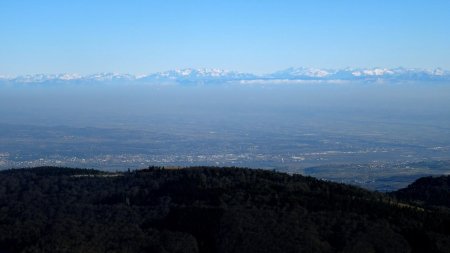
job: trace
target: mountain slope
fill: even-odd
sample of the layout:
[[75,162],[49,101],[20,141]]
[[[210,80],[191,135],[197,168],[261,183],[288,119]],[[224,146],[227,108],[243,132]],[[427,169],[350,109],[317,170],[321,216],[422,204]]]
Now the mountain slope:
[[433,211],[397,202],[385,195],[350,186],[317,180],[313,178],[261,170],[230,168],[206,168],[164,169],[156,167],[127,173],[108,173],[91,170],[43,167],[34,169],[11,170],[0,172],[0,252],[447,252],[450,247],[450,216],[448,212]]
[[438,177],[427,177],[421,178],[417,180],[413,183],[407,187],[399,190],[393,193],[397,198],[409,201],[416,201],[428,206],[444,206],[450,209],[450,176],[440,176]]

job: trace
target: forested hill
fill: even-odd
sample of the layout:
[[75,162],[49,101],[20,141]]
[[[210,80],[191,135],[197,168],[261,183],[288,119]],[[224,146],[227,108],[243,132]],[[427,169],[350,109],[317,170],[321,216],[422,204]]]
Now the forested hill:
[[120,173],[108,173],[92,170],[44,167],[31,169],[0,171],[0,252],[225,252],[450,252],[450,212],[399,202],[384,194],[371,192],[356,187],[323,181],[299,175],[291,175],[269,171],[234,168],[206,168],[165,169],[154,167],[145,170]]
[[432,206],[436,207],[437,206],[450,208],[450,176],[441,176],[437,177],[424,177],[417,180],[413,183],[407,187],[399,190],[393,193],[393,195],[399,198],[419,203],[430,207]]

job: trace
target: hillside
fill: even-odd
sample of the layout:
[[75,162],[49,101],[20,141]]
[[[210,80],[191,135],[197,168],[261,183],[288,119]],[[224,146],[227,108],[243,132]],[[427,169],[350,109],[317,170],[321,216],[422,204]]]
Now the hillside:
[[445,176],[433,177],[424,177],[417,180],[406,188],[397,191],[392,194],[396,197],[402,199],[419,203],[424,205],[431,206],[438,206],[450,208],[450,176]]
[[450,252],[450,213],[398,202],[386,195],[367,191],[356,187],[323,181],[299,175],[291,175],[269,171],[234,168],[212,168],[202,167],[179,169],[166,169],[154,167],[144,170],[121,173],[108,173],[92,170],[43,167],[30,169],[0,171],[0,252],[272,252]]

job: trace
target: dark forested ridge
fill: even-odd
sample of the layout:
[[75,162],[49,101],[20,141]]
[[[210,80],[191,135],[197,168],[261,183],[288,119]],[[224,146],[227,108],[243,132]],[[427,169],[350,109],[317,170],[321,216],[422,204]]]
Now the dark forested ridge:
[[9,170],[0,172],[0,252],[221,252],[450,252],[450,213],[444,209],[428,208],[411,201],[403,203],[395,200],[408,195],[388,195],[372,192],[355,187],[323,181],[299,175],[291,175],[264,170],[255,170],[235,168],[212,168],[202,167],[179,169],[166,169],[154,167],[144,170],[121,173],[108,173],[92,170],[43,167],[31,169]]
[[392,193],[395,196],[402,199],[411,201],[425,205],[431,207],[443,207],[450,208],[450,176],[444,176],[434,177],[428,176],[430,177],[424,177],[417,180],[406,188],[397,191]]

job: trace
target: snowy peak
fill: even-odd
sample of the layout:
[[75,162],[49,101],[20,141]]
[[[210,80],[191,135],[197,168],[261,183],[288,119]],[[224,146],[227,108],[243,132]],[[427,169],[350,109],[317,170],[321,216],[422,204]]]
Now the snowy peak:
[[306,68],[290,68],[285,70],[276,72],[269,76],[279,78],[299,79],[304,78],[304,79],[327,80],[358,80],[367,78],[371,79],[375,78],[388,79],[396,78],[412,80],[414,79],[419,80],[428,78],[432,79],[438,77],[450,77],[450,72],[441,69],[429,70],[416,69],[396,68],[391,69],[387,68],[379,68],[353,69],[355,68],[337,69],[334,70],[330,69]]
[[7,77],[3,78],[3,81],[8,81],[14,83],[28,84],[51,83],[60,83],[83,82],[95,82],[116,81],[133,80],[135,79],[134,75],[111,73],[99,73],[91,75],[84,76],[77,74],[62,73],[64,74],[44,74],[26,75],[14,77]]
[[276,77],[301,78],[301,77],[308,78],[322,78],[328,76],[334,72],[334,71],[330,70],[314,68],[308,68],[302,67],[298,68],[289,68],[285,70],[275,72],[269,76]]
[[300,83],[316,81],[323,82],[350,82],[354,81],[371,82],[387,81],[391,82],[432,81],[450,81],[450,72],[439,68],[431,70],[400,68],[358,68],[330,69],[310,68],[300,67],[298,68],[291,68],[264,75],[258,75],[220,69],[209,68],[197,69],[189,68],[172,70],[139,76],[127,74],[107,73],[100,73],[84,76],[76,74],[45,74],[27,75],[12,77],[0,76],[0,84],[54,84],[58,85],[63,84],[176,84],[196,85],[200,84],[204,85],[230,83]]
[[82,77],[76,74],[69,74],[65,73],[63,74],[44,74],[28,75],[20,76],[13,78],[9,78],[12,80],[16,82],[25,83],[38,83],[50,81],[61,80],[65,81],[74,80]]
[[121,80],[131,80],[136,79],[136,77],[132,75],[126,74],[108,73],[97,73],[99,74],[95,74],[83,77],[86,79],[88,79],[96,81],[102,81]]
[[248,78],[255,77],[251,74],[238,72],[219,69],[207,69],[209,68],[197,69],[187,68],[185,69],[180,69],[161,72],[153,74],[143,77],[143,79],[152,80],[150,79],[159,80],[183,80],[187,81],[188,80],[192,81],[201,80],[228,80]]
[[358,71],[354,71],[353,70],[352,75],[357,77],[362,76],[379,76],[390,75],[394,74],[394,71],[384,68],[385,69],[378,68],[374,68],[376,69],[367,69]]

